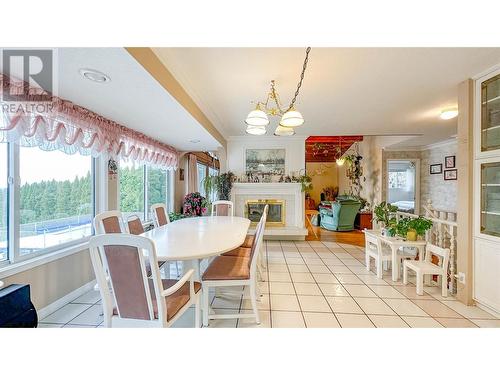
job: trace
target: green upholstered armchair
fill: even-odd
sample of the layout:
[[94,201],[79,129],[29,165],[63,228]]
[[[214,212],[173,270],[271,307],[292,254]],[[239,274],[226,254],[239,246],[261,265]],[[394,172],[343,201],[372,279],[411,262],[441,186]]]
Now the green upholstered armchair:
[[358,200],[352,199],[342,199],[332,203],[331,208],[321,207],[320,210],[320,226],[328,230],[337,231],[350,231],[354,229],[354,222],[357,214],[362,204]]

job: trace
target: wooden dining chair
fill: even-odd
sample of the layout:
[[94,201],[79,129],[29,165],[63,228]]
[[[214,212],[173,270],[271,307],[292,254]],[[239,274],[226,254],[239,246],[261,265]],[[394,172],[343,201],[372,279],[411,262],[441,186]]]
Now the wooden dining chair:
[[[210,319],[228,319],[253,317],[258,325],[260,321],[257,305],[257,263],[260,256],[260,250],[262,245],[265,223],[267,217],[264,213],[256,229],[255,240],[247,256],[219,256],[214,259],[202,275],[202,286],[203,292],[202,296],[203,314],[203,325],[207,326]],[[209,294],[210,288],[221,288],[234,287],[236,286],[249,287],[249,291],[253,314],[247,314],[241,313],[235,314],[209,314]],[[244,294],[246,288],[242,290]]]
[[226,200],[217,200],[212,203],[212,211],[211,216],[234,216],[234,209],[233,202]]
[[123,216],[120,210],[111,210],[96,215],[93,220],[93,224],[96,235],[97,234],[126,233],[127,230],[123,222]]
[[[147,238],[129,234],[101,234],[91,238],[89,242],[91,260],[101,294],[105,327],[169,327],[186,312],[188,308],[194,305],[195,309],[195,327],[200,327],[200,283],[194,281],[194,270],[188,270],[180,280],[161,279],[154,242]],[[149,278],[146,267],[148,263],[153,273]],[[108,281],[111,286],[112,292],[108,286]]]
[[155,227],[158,227],[169,224],[170,222],[168,214],[166,205],[163,203],[152,204],[150,211],[151,209],[151,215],[153,219]]

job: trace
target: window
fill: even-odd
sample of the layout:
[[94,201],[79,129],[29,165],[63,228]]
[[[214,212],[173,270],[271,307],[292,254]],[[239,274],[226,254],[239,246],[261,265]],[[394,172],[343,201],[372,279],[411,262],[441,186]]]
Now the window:
[[8,260],[8,246],[7,242],[8,236],[8,203],[7,199],[8,195],[7,193],[8,185],[7,187],[8,177],[8,147],[7,143],[0,143],[0,212],[0,262]]
[[[209,167],[209,175],[212,176],[218,176],[219,174],[219,170],[211,167]],[[217,198],[216,194],[216,190],[214,188],[211,193],[211,195],[210,199],[212,202],[216,200]]]
[[134,166],[133,163],[127,162],[121,162],[119,171],[120,179],[120,209],[125,216],[126,217],[135,214],[144,220],[144,190],[145,183],[144,176],[144,166]]
[[60,151],[43,151],[38,148],[20,147],[19,152],[20,192],[19,203],[19,217],[20,225],[19,232],[21,257],[45,249],[84,238],[92,234],[91,221],[94,213],[93,194],[92,160],[91,156],[71,155],[64,154]]
[[168,212],[170,209],[170,197],[172,196],[170,192],[170,172],[158,168],[147,166],[135,166],[131,163],[126,163],[122,162],[119,170],[120,174],[120,209],[126,218],[134,213],[142,219],[140,220],[146,220],[150,219],[150,206],[157,203],[166,203]]
[[205,165],[200,163],[197,163],[198,183],[198,189],[199,193],[203,196],[205,196],[204,181],[204,180],[206,176],[206,169],[207,169]]
[[389,184],[389,188],[393,189],[394,188],[398,189],[399,188],[405,188],[407,185],[407,172],[405,171],[389,171],[388,174]]

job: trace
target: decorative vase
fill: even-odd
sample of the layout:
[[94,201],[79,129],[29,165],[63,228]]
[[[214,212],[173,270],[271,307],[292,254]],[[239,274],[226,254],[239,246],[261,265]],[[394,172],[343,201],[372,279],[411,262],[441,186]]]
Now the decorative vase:
[[414,230],[410,229],[407,231],[406,238],[409,241],[416,241],[417,239],[417,232]]

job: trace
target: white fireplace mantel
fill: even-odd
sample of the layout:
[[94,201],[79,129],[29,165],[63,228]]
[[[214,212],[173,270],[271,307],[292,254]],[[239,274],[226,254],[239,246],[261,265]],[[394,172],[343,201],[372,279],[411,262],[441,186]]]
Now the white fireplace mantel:
[[301,183],[234,183],[231,192],[231,199],[234,205],[236,216],[244,216],[246,200],[253,199],[278,199],[285,200],[285,227],[278,227],[266,228],[265,232],[266,238],[275,237],[301,237],[303,238],[308,232],[304,225],[304,194],[301,190]]

